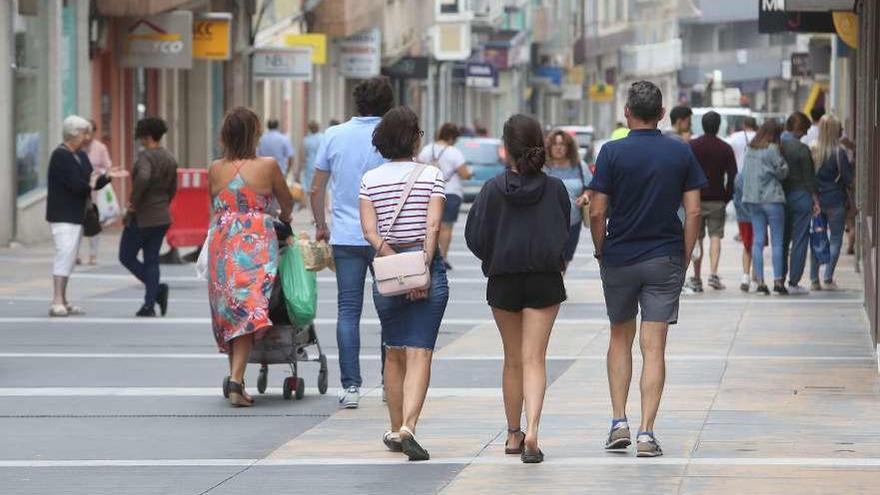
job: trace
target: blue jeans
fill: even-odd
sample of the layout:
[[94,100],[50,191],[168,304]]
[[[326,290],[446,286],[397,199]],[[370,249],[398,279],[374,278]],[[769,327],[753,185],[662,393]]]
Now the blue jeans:
[[[163,239],[169,225],[139,228],[133,220],[123,231],[120,242],[119,251],[119,261],[134,276],[145,285],[144,305],[151,308],[155,307],[160,281],[159,254]],[[138,253],[143,250],[143,263],[138,258]]]
[[[833,281],[834,272],[839,258],[842,246],[845,227],[845,206],[841,204],[832,206],[822,205],[821,209],[821,213],[827,217],[828,223],[828,231],[830,235],[830,263],[825,266],[825,271],[823,281]],[[811,254],[810,273],[812,282],[819,282],[819,265],[815,257]]]
[[360,387],[362,383],[359,360],[360,348],[360,321],[362,313],[366,273],[374,256],[374,248],[367,246],[333,245],[332,249],[335,263],[338,294],[337,341],[342,388],[347,388],[353,386]]
[[752,249],[753,269],[754,275],[759,282],[763,283],[764,279],[763,272],[764,264],[763,251],[766,240],[766,231],[768,224],[770,232],[773,271],[775,280],[782,280],[784,276],[784,264],[783,243],[785,216],[784,203],[746,203],[752,222],[754,234]]
[[784,241],[784,260],[788,261],[783,274],[783,279],[788,275],[789,284],[793,286],[800,283],[806,264],[809,236],[810,222],[812,214],[812,196],[810,192],[805,190],[792,190],[787,195],[785,209],[786,215]]

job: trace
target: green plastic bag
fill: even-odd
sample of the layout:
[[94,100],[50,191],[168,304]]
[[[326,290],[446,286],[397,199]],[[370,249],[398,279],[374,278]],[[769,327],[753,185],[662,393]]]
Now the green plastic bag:
[[282,251],[279,267],[285,303],[291,322],[296,326],[301,328],[310,325],[316,316],[317,302],[317,274],[306,269],[303,256],[300,247],[295,244],[288,247]]

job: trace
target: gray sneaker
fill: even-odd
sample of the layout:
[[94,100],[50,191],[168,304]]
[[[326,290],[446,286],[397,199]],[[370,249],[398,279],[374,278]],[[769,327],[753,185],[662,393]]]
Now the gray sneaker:
[[637,457],[655,457],[662,456],[663,452],[659,444],[652,433],[646,432],[642,432],[638,434],[637,441]]
[[716,274],[714,275],[710,275],[708,280],[708,284],[712,289],[717,290],[724,290],[726,287],[721,281],[720,277]]
[[359,405],[359,388],[355,386],[352,386],[340,391],[338,395],[338,403],[341,408],[350,409],[356,409]]
[[631,445],[631,435],[628,423],[623,421],[613,423],[612,427],[605,445],[605,449],[608,451],[617,451],[624,450]]
[[702,293],[703,289],[702,280],[699,278],[694,277],[690,277],[684,286],[688,287],[696,293]]

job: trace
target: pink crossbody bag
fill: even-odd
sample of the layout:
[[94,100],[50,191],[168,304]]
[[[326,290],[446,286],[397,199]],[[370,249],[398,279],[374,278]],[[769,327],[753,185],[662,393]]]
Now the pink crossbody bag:
[[[379,293],[388,297],[402,295],[414,290],[424,290],[430,287],[431,280],[424,250],[418,250],[374,258],[373,263],[374,278],[376,282]],[[416,167],[409,176],[405,185],[391,221],[382,238],[382,243],[377,251],[382,249],[418,178],[427,167],[423,164]]]

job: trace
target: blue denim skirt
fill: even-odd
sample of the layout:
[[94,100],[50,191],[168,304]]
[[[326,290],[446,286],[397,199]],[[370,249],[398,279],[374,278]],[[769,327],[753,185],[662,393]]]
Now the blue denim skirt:
[[[373,299],[381,324],[383,346],[388,347],[407,347],[429,349],[434,349],[449,297],[448,283],[444,264],[438,250],[435,254],[430,266],[431,278],[431,286],[427,298],[416,301],[407,300],[406,295],[387,297],[380,294],[374,280],[373,287]],[[420,250],[420,246],[411,250]]]

